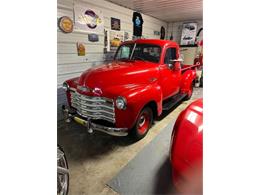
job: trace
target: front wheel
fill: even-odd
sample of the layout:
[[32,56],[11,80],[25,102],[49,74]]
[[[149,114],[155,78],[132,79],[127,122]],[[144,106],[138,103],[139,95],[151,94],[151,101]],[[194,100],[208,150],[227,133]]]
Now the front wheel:
[[153,112],[151,108],[149,107],[145,107],[140,113],[137,119],[137,121],[131,132],[135,140],[139,140],[145,137],[149,130],[152,125],[153,121]]

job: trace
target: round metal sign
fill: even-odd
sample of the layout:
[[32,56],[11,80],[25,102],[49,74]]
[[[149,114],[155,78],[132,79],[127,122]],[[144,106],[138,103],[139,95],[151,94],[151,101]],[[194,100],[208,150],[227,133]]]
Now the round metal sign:
[[67,33],[71,33],[73,30],[73,22],[69,17],[65,16],[64,16],[60,18],[58,24],[59,28],[64,32]]

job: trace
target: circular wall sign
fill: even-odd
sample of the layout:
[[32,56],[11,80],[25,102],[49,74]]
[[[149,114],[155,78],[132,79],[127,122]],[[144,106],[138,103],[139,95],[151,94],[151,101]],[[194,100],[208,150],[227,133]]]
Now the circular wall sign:
[[71,33],[73,30],[73,22],[69,17],[65,16],[64,16],[60,18],[58,24],[59,28],[64,32],[67,33]]

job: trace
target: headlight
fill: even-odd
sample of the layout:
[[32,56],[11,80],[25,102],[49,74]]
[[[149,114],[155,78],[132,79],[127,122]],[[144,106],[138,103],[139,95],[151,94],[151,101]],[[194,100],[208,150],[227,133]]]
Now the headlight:
[[118,98],[117,96],[116,103],[116,107],[121,110],[125,110],[127,105],[127,102],[125,98],[120,96]]
[[66,91],[70,90],[69,89],[69,85],[65,82],[64,81],[62,88]]

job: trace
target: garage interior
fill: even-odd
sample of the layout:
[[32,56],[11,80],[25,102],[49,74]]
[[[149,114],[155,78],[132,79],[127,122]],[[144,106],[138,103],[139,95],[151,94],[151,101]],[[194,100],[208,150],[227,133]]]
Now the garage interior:
[[[172,129],[175,121],[181,111],[185,109],[189,104],[195,100],[203,97],[203,87],[195,87],[191,100],[182,102],[166,112],[154,122],[155,123],[144,138],[138,142],[134,142],[128,137],[116,137],[97,132],[89,134],[84,127],[74,123],[67,123],[63,120],[62,105],[67,104],[65,91],[61,88],[64,81],[71,78],[80,76],[83,71],[101,64],[111,62],[116,51],[114,49],[104,52],[104,33],[94,33],[98,35],[98,41],[93,42],[86,39],[90,33],[76,30],[70,33],[64,33],[58,27],[57,32],[57,53],[58,79],[57,90],[58,96],[57,100],[58,126],[58,143],[63,149],[68,160],[70,177],[69,194],[75,195],[96,194],[131,194],[135,193],[162,194],[171,194],[174,190],[171,182],[163,172],[168,168],[168,162],[161,162],[154,171],[158,177],[150,182],[155,182],[151,189],[140,189],[142,186],[142,174],[129,179],[140,181],[136,185],[136,191],[122,191],[114,189],[112,185],[113,181],[124,168],[130,163],[162,133],[167,128]],[[183,24],[190,22],[197,23],[197,32],[203,28],[202,13],[202,0],[164,0],[160,1],[146,0],[139,1],[137,0],[98,0],[94,1],[90,0],[58,0],[57,5],[57,18],[67,16],[73,19],[75,2],[101,11],[103,15],[105,29],[111,29],[111,17],[120,19],[121,31],[127,32],[131,35],[133,31],[133,24],[132,20],[133,12],[136,11],[141,13],[144,21],[143,26],[143,34],[142,38],[149,39],[160,39],[160,32],[162,25],[166,31],[164,39],[169,40],[171,39],[179,44],[181,43],[182,31]],[[186,57],[186,63],[190,61],[194,61],[195,55],[193,50],[198,47],[190,46],[186,46],[181,49]],[[78,42],[84,43],[86,55],[78,56],[77,47]],[[162,146],[158,145],[158,148],[163,147],[167,147],[167,143]],[[153,153],[156,155],[161,150],[159,149]],[[202,41],[202,32],[199,37]],[[151,162],[142,162],[148,164]]]

